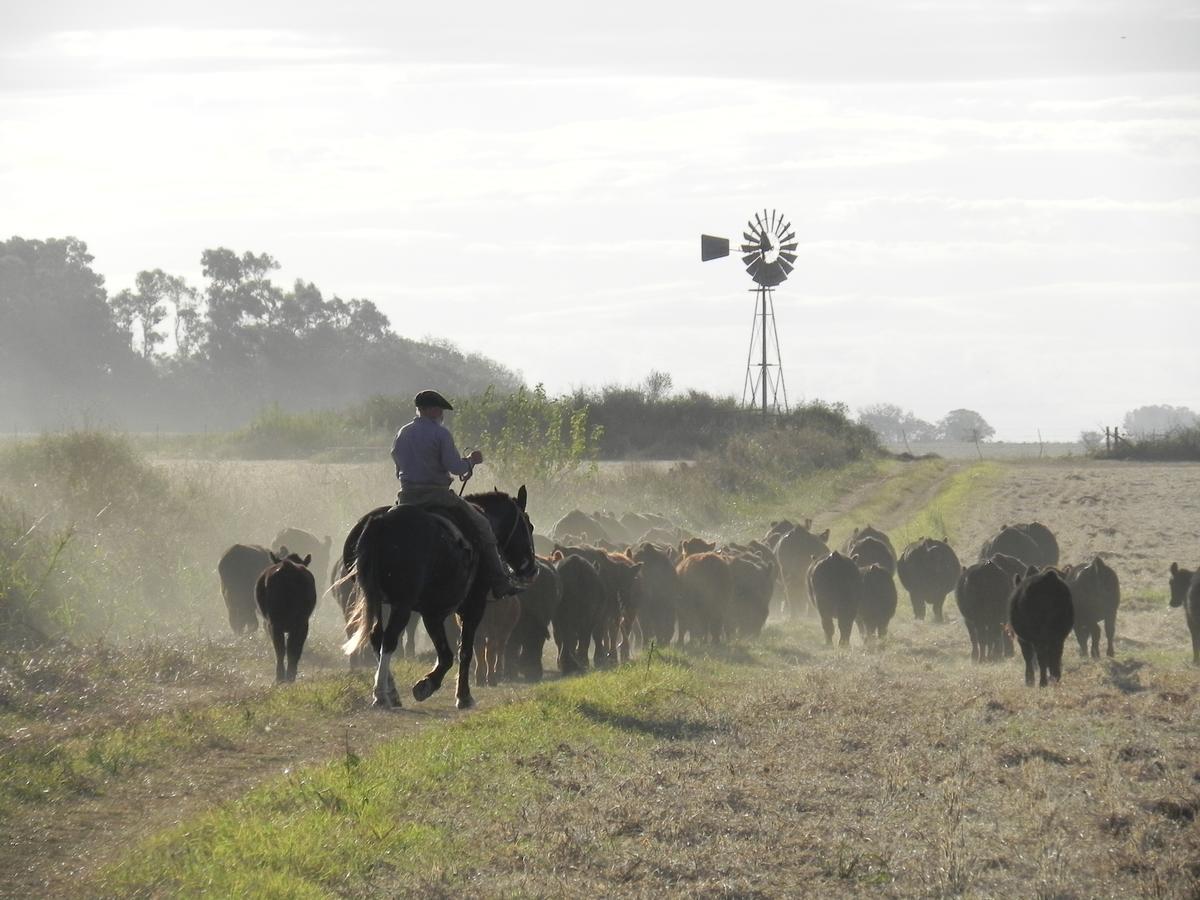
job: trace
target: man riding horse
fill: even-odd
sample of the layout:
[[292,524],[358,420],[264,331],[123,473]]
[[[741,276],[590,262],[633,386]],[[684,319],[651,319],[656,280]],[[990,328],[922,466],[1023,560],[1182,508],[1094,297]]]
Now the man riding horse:
[[453,477],[469,478],[475,466],[483,462],[483,455],[478,449],[465,457],[461,456],[449,431],[442,423],[444,412],[454,408],[438,391],[423,390],[413,399],[418,415],[398,431],[391,452],[400,486],[397,506],[413,506],[433,511],[441,510],[450,514],[456,524],[469,530],[467,537],[480,551],[480,575],[495,598],[524,591],[526,584],[513,579],[510,569],[501,556],[496,536],[488,519],[473,505],[462,498],[452,490]]

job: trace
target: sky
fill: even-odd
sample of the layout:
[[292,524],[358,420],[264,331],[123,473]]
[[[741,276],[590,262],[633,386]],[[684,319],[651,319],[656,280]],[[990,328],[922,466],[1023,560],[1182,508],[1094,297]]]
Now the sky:
[[444,338],[497,359],[551,390],[641,381],[652,369],[671,373],[675,386],[741,396],[754,306],[751,282],[737,257],[700,263],[700,233],[739,238],[754,210],[779,209],[797,231],[797,268],[774,296],[784,375],[792,402],[895,403],[933,422],[955,407],[977,409],[1005,440],[1070,440],[1145,404],[1200,405],[1200,3],[1195,0],[758,2],[425,4],[345,2],[53,2],[0,4],[0,236],[82,238],[114,293],[143,269],[161,268],[201,285],[200,251],[219,246],[275,256],[282,285],[303,277],[331,295],[372,298],[404,336]]

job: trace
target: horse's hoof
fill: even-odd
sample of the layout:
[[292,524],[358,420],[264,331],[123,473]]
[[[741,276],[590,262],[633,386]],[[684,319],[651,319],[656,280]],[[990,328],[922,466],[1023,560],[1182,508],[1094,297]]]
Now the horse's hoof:
[[424,679],[414,684],[412,688],[412,694],[415,700],[419,702],[426,700],[433,694],[434,689],[431,683],[428,679]]
[[475,704],[473,697],[469,696],[463,697],[456,698],[456,708],[462,710],[474,708]]
[[399,703],[394,701],[390,696],[386,697],[379,697],[377,696],[373,698],[372,707],[377,709],[390,710],[400,705]]

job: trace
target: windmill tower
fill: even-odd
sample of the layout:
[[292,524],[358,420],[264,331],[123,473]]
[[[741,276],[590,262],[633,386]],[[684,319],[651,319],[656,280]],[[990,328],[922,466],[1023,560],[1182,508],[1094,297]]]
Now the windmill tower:
[[[797,244],[791,225],[780,213],[764,209],[760,215],[757,211],[747,225],[740,248],[747,273],[754,282],[755,305],[743,392],[742,403],[746,406],[760,406],[764,416],[770,413],[788,412],[787,392],[783,374],[773,300],[774,289],[785,280],[794,268]],[[701,234],[701,260],[705,261],[729,256],[730,240]]]

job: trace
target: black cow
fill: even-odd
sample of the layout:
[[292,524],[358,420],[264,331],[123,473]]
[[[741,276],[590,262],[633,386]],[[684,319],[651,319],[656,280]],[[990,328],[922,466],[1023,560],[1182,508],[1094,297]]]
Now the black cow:
[[280,530],[272,541],[271,546],[278,554],[284,547],[291,553],[302,556],[311,555],[312,562],[309,568],[313,573],[325,573],[329,564],[332,542],[331,536],[325,536],[323,540],[310,532],[297,528],[289,527]]
[[265,621],[275,649],[277,682],[295,682],[298,663],[309,631],[309,620],[316,606],[316,591],[314,577],[307,567],[311,561],[310,554],[302,558],[295,554],[286,554],[286,548],[280,548],[286,555],[282,557],[270,554],[272,564],[259,575],[254,587],[257,606]]
[[1067,573],[1067,582],[1071,589],[1074,611],[1074,628],[1081,656],[1087,657],[1089,637],[1091,642],[1091,656],[1099,659],[1100,625],[1103,621],[1107,645],[1106,653],[1110,658],[1115,655],[1114,642],[1115,624],[1120,598],[1119,576],[1097,555],[1089,564],[1070,568]]
[[235,634],[257,631],[258,625],[255,602],[255,586],[257,578],[271,563],[271,551],[259,545],[234,544],[219,559],[218,567],[223,597],[230,625]]
[[1041,561],[1036,565],[1045,566],[1057,566],[1060,558],[1060,549],[1055,535],[1045,524],[1035,521],[1014,526],[1027,534],[1037,546],[1041,555]]
[[877,564],[861,571],[861,588],[859,612],[857,617],[860,633],[866,644],[875,639],[881,640],[886,637],[889,623],[895,613],[897,605],[897,592],[894,580],[890,572]]
[[894,560],[896,556],[895,548],[887,534],[869,524],[861,529],[855,528],[843,544],[843,552],[848,556],[852,555],[852,549],[857,542],[864,538],[873,538],[883,543]]
[[543,676],[542,657],[545,643],[549,638],[549,629],[562,599],[562,585],[557,571],[552,563],[542,559],[537,559],[538,574],[532,584],[519,595],[520,613],[516,626],[510,636],[506,650],[507,657],[504,668],[506,673],[519,673],[529,681],[540,681]]
[[1051,569],[1038,573],[1031,568],[1028,574],[1018,585],[1011,598],[1009,615],[1012,628],[1016,635],[1026,664],[1025,684],[1033,686],[1035,661],[1040,670],[1040,686],[1047,686],[1047,675],[1060,682],[1063,645],[1074,624],[1074,612],[1070,588],[1055,569]]
[[808,590],[816,605],[821,621],[827,644],[832,644],[835,618],[839,634],[839,646],[848,646],[853,625],[859,610],[861,594],[862,578],[858,567],[853,560],[835,551],[813,563],[808,573]]
[[955,599],[966,626],[972,647],[972,660],[978,662],[1000,659],[1005,653],[1003,634],[1009,611],[1009,599],[1013,591],[1014,579],[994,559],[962,569],[955,590]]
[[1176,563],[1172,563],[1170,570],[1170,607],[1175,608],[1183,606],[1185,610],[1186,623],[1190,631],[1193,651],[1193,665],[1200,665],[1200,570],[1192,571],[1181,569]]
[[1045,567],[1057,565],[1059,560],[1059,549],[1057,541],[1051,530],[1041,523],[1033,522],[1002,527],[998,533],[983,545],[980,552],[979,561],[985,561],[997,554],[1003,554],[1016,558],[1027,566]]
[[877,565],[884,569],[890,574],[894,574],[896,569],[896,557],[888,544],[878,538],[871,536],[860,536],[850,547],[846,555],[853,559],[860,569],[864,570],[873,565]]
[[924,620],[927,606],[932,608],[934,621],[942,623],[945,598],[955,588],[961,569],[958,557],[947,542],[925,538],[906,546],[896,565],[896,571],[902,584],[909,593],[914,615],[917,620]]
[[606,604],[605,588],[595,564],[580,556],[573,554],[563,556],[556,550],[556,568],[561,584],[561,601],[552,619],[555,639],[558,650],[558,669],[564,675],[588,668],[588,650],[595,630],[603,618]]

